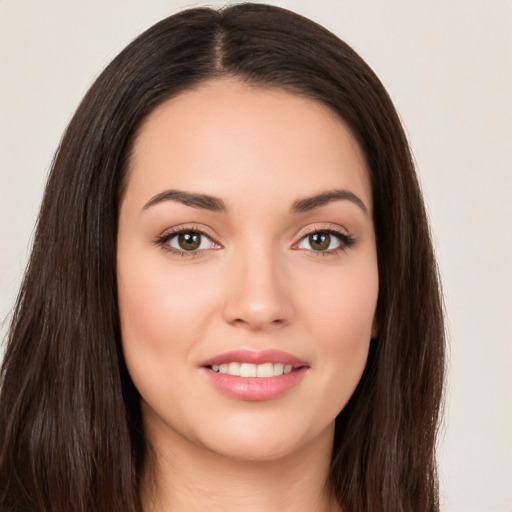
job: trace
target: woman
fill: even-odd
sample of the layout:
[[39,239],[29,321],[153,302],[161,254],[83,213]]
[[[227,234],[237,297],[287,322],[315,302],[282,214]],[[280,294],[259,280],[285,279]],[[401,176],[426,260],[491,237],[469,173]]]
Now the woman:
[[0,407],[0,502],[4,511],[105,511],[200,510],[219,505],[228,510],[438,511],[434,449],[443,376],[443,324],[438,279],[421,195],[403,130],[385,90],[368,66],[344,43],[311,21],[277,7],[245,4],[219,10],[192,9],[163,20],[136,39],[109,65],[84,98],[63,138],[46,188],[30,262],[14,315],[2,371]]

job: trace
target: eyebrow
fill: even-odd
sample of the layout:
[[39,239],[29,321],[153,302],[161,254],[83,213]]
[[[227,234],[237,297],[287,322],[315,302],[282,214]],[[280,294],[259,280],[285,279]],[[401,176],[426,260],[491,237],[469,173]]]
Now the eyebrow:
[[220,199],[209,195],[175,190],[167,190],[154,196],[144,205],[143,210],[145,210],[157,204],[167,201],[174,201],[190,207],[208,210],[215,212],[226,212],[227,210],[226,204]]
[[351,202],[358,206],[367,216],[368,214],[368,210],[363,201],[359,197],[349,190],[341,189],[339,190],[326,191],[316,195],[298,200],[294,202],[291,208],[291,213],[300,213],[307,212],[338,200],[346,200]]
[[[167,190],[154,196],[144,205],[143,211],[157,204],[167,201],[175,201],[187,206],[195,208],[204,209],[215,212],[227,212],[227,206],[223,200],[210,195],[188,192],[177,190]],[[290,210],[293,213],[302,213],[310,211],[335,201],[342,200],[350,201],[356,205],[368,216],[368,211],[362,200],[352,192],[344,189],[328,191],[295,201]]]

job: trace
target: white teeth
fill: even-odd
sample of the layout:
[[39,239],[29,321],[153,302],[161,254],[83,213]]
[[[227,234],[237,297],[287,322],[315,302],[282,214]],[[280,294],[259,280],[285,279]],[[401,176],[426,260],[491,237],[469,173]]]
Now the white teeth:
[[228,373],[231,375],[239,376],[241,373],[241,367],[240,363],[236,362],[232,362],[228,364]]
[[267,363],[265,364],[257,365],[256,370],[256,376],[262,378],[270,377],[274,376],[273,369],[273,364],[271,363]]
[[254,364],[246,363],[242,363],[240,367],[240,376],[243,377],[256,377],[257,373],[256,365]]
[[273,366],[273,372],[274,376],[278,376],[283,374],[284,364],[280,363],[275,363]]
[[268,377],[278,376],[289,373],[293,370],[293,365],[285,365],[282,363],[266,363],[257,365],[249,363],[230,362],[219,365],[212,365],[211,369],[216,372],[236,376],[247,377],[270,378]]

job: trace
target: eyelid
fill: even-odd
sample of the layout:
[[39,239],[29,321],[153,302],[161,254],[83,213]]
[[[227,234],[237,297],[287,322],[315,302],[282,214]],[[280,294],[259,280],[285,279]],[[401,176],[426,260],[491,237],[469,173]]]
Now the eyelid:
[[344,228],[337,224],[329,223],[316,223],[306,227],[299,231],[295,237],[296,241],[298,241],[311,234],[318,232],[333,232],[342,236],[350,237],[348,230]]
[[215,243],[220,244],[217,239],[218,237],[212,229],[202,224],[188,223],[184,224],[180,224],[164,230],[157,238],[160,238],[175,234],[186,232],[197,232],[202,234],[212,239]]

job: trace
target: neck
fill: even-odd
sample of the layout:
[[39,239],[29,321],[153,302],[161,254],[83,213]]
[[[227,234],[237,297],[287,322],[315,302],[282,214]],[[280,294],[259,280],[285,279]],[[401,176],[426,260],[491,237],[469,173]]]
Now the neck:
[[142,500],[145,512],[193,512],[220,508],[226,512],[254,512],[264,510],[268,512],[337,512],[341,510],[326,487],[332,447],[332,428],[310,445],[302,446],[300,452],[287,455],[274,460],[234,460],[212,452],[173,435],[172,441],[150,452],[142,479]]

